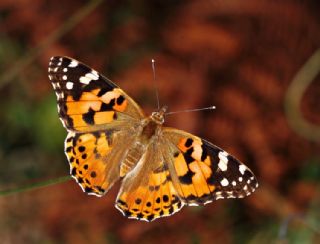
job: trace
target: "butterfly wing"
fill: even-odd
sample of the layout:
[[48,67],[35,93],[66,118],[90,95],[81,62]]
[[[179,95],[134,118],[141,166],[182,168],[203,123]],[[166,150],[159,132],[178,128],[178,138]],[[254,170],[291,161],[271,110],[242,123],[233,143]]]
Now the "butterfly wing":
[[180,200],[174,187],[172,182],[168,168],[161,154],[158,143],[153,143],[148,146],[146,151],[134,169],[126,175],[122,182],[121,188],[116,201],[116,208],[120,210],[124,215],[128,217],[147,221],[151,221],[157,218],[170,215],[178,211],[182,208],[183,204]]
[[258,186],[256,178],[250,169],[234,157],[218,147],[208,142],[184,131],[168,128],[163,129],[163,135],[166,141],[167,151],[164,155],[165,159],[168,163],[170,173],[174,186],[183,202],[189,205],[202,205],[218,199],[229,198],[242,198],[253,193]]
[[135,127],[144,116],[142,111],[138,105],[123,91],[112,82],[94,70],[76,60],[66,57],[52,57],[49,64],[49,76],[57,96],[59,116],[64,126],[69,132],[65,142],[65,150],[70,166],[70,172],[85,192],[99,196],[105,194],[110,187],[120,178],[119,173],[119,166],[127,150],[134,141],[136,136]]
[[57,96],[58,104],[58,110],[60,118],[65,128],[69,131],[80,131],[78,132],[99,131],[113,126],[116,124],[127,123],[133,120],[137,121],[145,116],[139,106],[122,90],[114,83],[94,70],[76,60],[66,57],[52,57],[50,61],[48,70],[50,79]]
[[104,195],[116,181],[120,179],[120,165],[127,152],[128,148],[134,143],[136,134],[128,128],[129,133],[128,134],[122,131],[110,130],[95,132],[81,133],[69,132],[65,142],[65,150],[70,166],[70,173],[72,177],[76,179],[77,182],[81,187],[83,191],[89,194],[100,196]]

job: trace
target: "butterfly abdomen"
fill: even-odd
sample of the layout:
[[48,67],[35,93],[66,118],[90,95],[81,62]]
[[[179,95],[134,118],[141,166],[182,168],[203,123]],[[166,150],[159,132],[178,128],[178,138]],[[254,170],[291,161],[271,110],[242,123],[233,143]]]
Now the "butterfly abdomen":
[[148,145],[152,140],[151,138],[157,134],[158,129],[160,125],[155,122],[151,119],[147,118],[149,119],[143,120],[142,119],[141,123],[138,134],[137,138],[140,138],[134,144],[128,151],[120,167],[120,177],[124,177],[129,171],[131,171],[141,158],[146,151],[148,146]]
[[125,158],[121,164],[120,169],[120,177],[124,177],[137,163],[144,153],[146,149],[145,150],[145,146],[142,143],[138,142],[136,142],[128,151]]

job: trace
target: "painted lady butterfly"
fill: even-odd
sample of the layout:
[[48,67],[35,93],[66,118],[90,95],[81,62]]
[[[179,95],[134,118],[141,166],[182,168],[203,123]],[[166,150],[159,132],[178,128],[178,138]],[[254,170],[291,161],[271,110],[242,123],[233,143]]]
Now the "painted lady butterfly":
[[178,211],[185,205],[203,205],[217,199],[230,198],[242,198],[253,193],[258,186],[256,178],[249,168],[228,153],[207,141],[183,131],[162,126],[167,108],[163,107],[158,111],[146,117],[137,103],[115,84],[91,68],[73,59],[66,57],[52,57],[49,64],[49,78],[57,95],[59,116],[68,133],[65,143],[65,152],[70,164],[70,172],[72,176],[86,193],[101,196],[105,194],[117,180],[122,179],[122,184],[115,205],[126,217],[149,221],[164,216],[168,216]]

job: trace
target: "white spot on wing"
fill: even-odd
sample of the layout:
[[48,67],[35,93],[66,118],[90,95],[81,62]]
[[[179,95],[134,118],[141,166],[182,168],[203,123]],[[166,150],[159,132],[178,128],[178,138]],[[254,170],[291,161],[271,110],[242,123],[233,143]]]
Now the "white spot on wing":
[[196,144],[196,145],[193,146],[193,150],[192,157],[199,160],[201,159],[201,156],[203,152],[201,145]]
[[64,99],[64,94],[62,93],[56,93],[58,100],[60,99]]
[[70,64],[69,63],[68,67],[72,67],[73,68],[77,66],[78,66],[78,62],[76,60],[72,60]]
[[188,203],[188,206],[199,206],[199,204],[195,203]]
[[67,80],[67,76],[65,75],[63,75],[62,79],[65,80]]
[[98,76],[97,72],[93,73],[88,73],[85,75],[86,77],[91,79],[92,80],[98,80],[99,78],[99,74]]
[[66,126],[65,122],[61,117],[59,118],[65,128]]
[[239,182],[242,182],[243,178],[241,177],[238,178]]
[[97,72],[93,70],[92,71],[91,73],[88,73],[84,76],[80,77],[80,82],[84,84],[89,84],[91,80],[98,80],[99,78],[99,76]]
[[228,195],[227,198],[235,198],[235,196],[234,196],[232,191],[228,191],[227,194]]
[[236,186],[236,181],[232,181],[232,185],[235,186]]
[[80,77],[80,82],[84,84],[89,84],[91,80],[91,79],[85,76],[81,76],[83,77]]
[[93,70],[92,69],[92,74],[96,76],[97,77],[99,77],[99,75],[97,71]]
[[65,68],[64,67],[63,72],[67,72],[68,70],[69,69]]
[[228,153],[224,151],[223,152],[219,152],[218,156],[220,160],[219,159],[219,163],[218,166],[221,171],[226,171],[228,168],[228,158],[227,160]]
[[240,165],[239,166],[239,170],[242,175],[244,175],[246,168],[246,166],[242,164]]
[[229,185],[229,181],[225,178],[224,177],[222,181],[221,179],[221,182],[220,182],[222,186],[228,186]]
[[216,192],[216,200],[221,199],[225,198],[224,197],[224,195],[223,197],[221,192]]
[[66,84],[66,88],[69,90],[71,90],[73,87],[73,82],[68,81]]

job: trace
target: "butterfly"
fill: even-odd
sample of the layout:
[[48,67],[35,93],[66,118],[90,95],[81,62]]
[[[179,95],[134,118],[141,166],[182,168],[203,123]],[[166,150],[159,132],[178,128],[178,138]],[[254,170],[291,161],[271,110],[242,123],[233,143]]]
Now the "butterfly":
[[90,67],[72,58],[56,56],[50,59],[48,73],[57,97],[58,112],[61,122],[68,132],[65,142],[65,153],[70,164],[70,174],[81,187],[83,191],[91,195],[104,196],[116,181],[123,180],[116,200],[115,207],[128,217],[147,221],[151,221],[157,218],[171,215],[179,210],[185,205],[203,205],[219,199],[228,198],[242,198],[251,194],[258,186],[256,178],[249,168],[227,152],[207,141],[184,131],[163,126],[167,107],[163,107],[147,117],[135,101],[114,83]]

